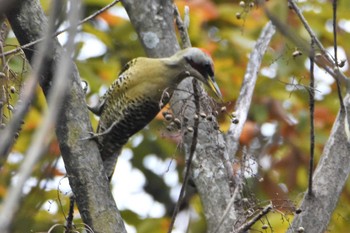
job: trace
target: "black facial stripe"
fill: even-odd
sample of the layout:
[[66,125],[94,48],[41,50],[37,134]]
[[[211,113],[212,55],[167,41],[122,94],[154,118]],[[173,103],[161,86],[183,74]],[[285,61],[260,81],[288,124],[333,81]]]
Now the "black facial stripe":
[[215,76],[214,75],[213,67],[212,64],[209,63],[205,65],[205,67],[207,74],[211,77]]
[[186,57],[187,62],[203,76],[203,77],[207,78],[208,74],[211,78],[212,77],[214,76],[213,65],[210,63],[209,62],[204,65],[199,65],[201,64],[196,63],[191,59]]

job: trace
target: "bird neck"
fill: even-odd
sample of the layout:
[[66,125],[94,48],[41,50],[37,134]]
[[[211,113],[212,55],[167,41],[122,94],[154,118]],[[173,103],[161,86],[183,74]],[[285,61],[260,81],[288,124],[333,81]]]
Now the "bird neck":
[[167,68],[168,72],[172,72],[171,78],[172,77],[173,78],[176,85],[180,82],[185,78],[187,78],[189,75],[188,69],[186,65],[186,63],[184,57],[175,55],[169,58],[163,58],[161,59],[163,63]]
[[185,59],[183,53],[183,51],[179,51],[170,57],[160,59],[166,64],[166,65],[170,67],[174,67],[183,66],[185,63]]

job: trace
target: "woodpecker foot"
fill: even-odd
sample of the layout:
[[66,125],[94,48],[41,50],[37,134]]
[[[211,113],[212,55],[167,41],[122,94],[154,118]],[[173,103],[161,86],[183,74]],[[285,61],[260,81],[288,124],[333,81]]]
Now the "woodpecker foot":
[[119,122],[117,121],[115,121],[108,129],[100,133],[97,133],[89,132],[90,136],[85,138],[79,139],[82,140],[89,140],[98,138],[98,137],[106,135],[110,133],[115,125]]
[[100,136],[100,135],[93,132],[88,132],[89,136],[87,137],[81,138],[80,141],[88,140],[92,140],[93,138],[93,140],[98,139],[96,138]]

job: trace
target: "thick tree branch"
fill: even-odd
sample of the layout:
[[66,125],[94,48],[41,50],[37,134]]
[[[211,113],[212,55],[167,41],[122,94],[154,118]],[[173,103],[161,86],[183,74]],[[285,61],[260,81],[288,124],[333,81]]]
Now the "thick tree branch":
[[[223,214],[231,198],[229,176],[223,164],[225,163],[224,158],[228,157],[226,151],[223,136],[217,129],[217,120],[209,121],[201,119],[198,129],[198,140],[191,171],[193,180],[201,198],[205,214],[207,220],[208,232],[212,232],[218,224],[220,219],[217,217]],[[136,4],[136,0],[123,0],[122,2],[125,7],[142,43],[147,55],[151,57],[160,57],[169,56],[179,49],[174,29],[173,8],[171,1],[152,0],[148,0],[142,4]],[[181,91],[177,91],[173,94],[171,105],[175,115],[195,116],[195,108],[193,101],[191,79],[185,79],[178,87]],[[201,87],[200,92],[201,110],[208,115],[212,114],[212,107],[213,101],[208,98]],[[236,221],[236,215],[232,211],[221,225],[221,232],[231,232],[233,223]],[[192,140],[192,135],[188,133],[184,139],[184,146],[187,159],[189,157]],[[193,125],[193,120],[188,123]]]
[[[300,208],[303,211],[295,217],[288,231],[290,233],[295,232],[299,227],[303,227],[305,230],[304,232],[312,233],[325,232],[332,216],[332,214],[335,208],[350,172],[350,155],[349,157],[350,145],[348,137],[345,132],[349,130],[349,123],[349,116],[346,114],[340,111],[334,125],[330,136],[326,144],[320,161],[314,173],[313,180],[313,195],[310,196],[305,193]],[[350,96],[349,94],[344,97],[345,112],[350,112]]]
[[[69,76],[69,80],[67,84],[66,96],[63,100],[62,105],[62,109],[57,119],[56,132],[62,154],[65,164],[70,184],[77,201],[78,207],[83,221],[88,225],[96,232],[125,232],[124,225],[114,201],[109,188],[109,183],[105,174],[97,146],[94,141],[84,140],[80,138],[86,138],[92,130],[86,105],[77,69],[71,61],[72,71]],[[17,3],[7,14],[8,19],[17,38],[21,45],[26,44],[41,38],[45,32],[46,20],[38,1],[24,0]],[[56,40],[52,40],[51,50],[45,55],[45,69],[41,70],[40,83],[46,97],[48,97],[52,84],[54,72],[54,68],[63,58],[64,51],[60,46]],[[24,50],[28,60],[33,64],[33,56],[37,50],[34,46]]]
[[[9,226],[15,213],[18,209],[23,187],[28,178],[29,178],[33,168],[48,146],[52,129],[52,125],[56,124],[57,115],[61,108],[62,100],[65,96],[65,91],[67,82],[66,80],[71,70],[71,64],[68,57],[66,59],[62,59],[60,63],[56,69],[61,71],[55,73],[53,88],[48,99],[49,104],[49,108],[44,114],[43,123],[39,126],[34,135],[33,141],[30,146],[18,173],[18,180],[9,190],[4,200],[3,208],[0,217],[0,232],[9,232]],[[67,53],[69,54],[74,51],[74,38],[76,34],[76,27],[73,27],[69,34],[67,44]],[[72,25],[76,25],[78,21],[79,11],[75,4],[72,8],[69,14],[68,20]],[[49,27],[53,29],[54,23],[54,16],[57,12],[55,6],[59,3],[55,1],[52,7],[50,21]],[[44,43],[42,47],[47,47],[49,44],[48,37],[46,37],[46,43]],[[48,29],[49,33],[52,29]],[[42,58],[41,63],[42,65]]]
[[[348,93],[341,102],[341,109],[335,122],[330,136],[326,144],[320,161],[313,175],[313,186],[312,195],[305,194],[300,207],[302,212],[295,217],[290,228],[288,230],[289,233],[295,232],[300,228],[304,229],[304,232],[313,233],[326,231],[328,225],[333,212],[335,208],[350,172],[350,158],[348,152],[350,148],[349,131],[349,117],[348,113],[350,109],[350,97]],[[309,56],[314,58],[317,65],[326,70],[337,82],[342,81],[348,85],[348,81],[344,74],[339,71],[338,66],[333,58],[329,56],[323,46],[316,37],[313,31],[297,6],[294,0],[289,0],[289,4],[296,13],[306,29],[309,33],[312,41],[314,40],[323,56],[313,56],[312,50],[298,34],[294,32],[289,26],[284,24],[279,20],[269,11],[265,8],[266,13],[276,27],[285,37],[289,39],[300,49]]]
[[244,124],[246,121],[250,107],[251,102],[254,91],[256,81],[258,76],[258,72],[264,55],[271,40],[275,32],[275,27],[269,22],[262,31],[260,36],[256,43],[254,48],[250,56],[249,61],[240,92],[239,97],[236,103],[235,112],[236,118],[240,121],[236,124],[232,123],[226,136],[227,147],[229,155],[234,156],[237,152],[239,145],[239,138],[243,129]]
[[121,1],[124,6],[137,33],[146,53],[150,57],[167,57],[172,55],[180,49],[175,33],[173,17],[173,12],[172,1],[156,0],[145,0],[140,4],[134,0],[123,0]]

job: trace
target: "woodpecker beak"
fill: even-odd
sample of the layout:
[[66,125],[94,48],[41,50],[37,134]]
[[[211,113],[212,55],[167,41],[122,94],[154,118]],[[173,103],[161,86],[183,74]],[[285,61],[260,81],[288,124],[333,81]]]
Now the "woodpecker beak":
[[222,95],[220,90],[216,82],[215,81],[214,76],[210,76],[207,80],[208,80],[207,83],[208,85],[211,89],[216,95],[218,97],[221,99],[222,99]]

